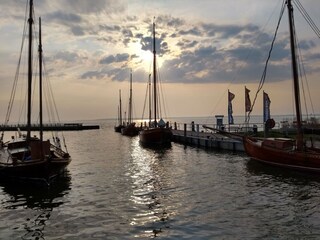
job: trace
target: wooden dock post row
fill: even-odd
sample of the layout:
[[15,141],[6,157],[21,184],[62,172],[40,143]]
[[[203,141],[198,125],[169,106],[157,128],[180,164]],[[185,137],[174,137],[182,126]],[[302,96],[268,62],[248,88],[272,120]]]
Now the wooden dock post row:
[[172,130],[173,134],[173,142],[194,146],[207,148],[208,149],[227,150],[237,152],[244,152],[244,147],[242,141],[236,140],[222,135],[217,133],[200,130],[199,124],[195,124],[196,128],[191,124],[191,130],[187,130],[187,125],[185,122],[183,125],[183,130],[178,130],[175,122],[175,128]]

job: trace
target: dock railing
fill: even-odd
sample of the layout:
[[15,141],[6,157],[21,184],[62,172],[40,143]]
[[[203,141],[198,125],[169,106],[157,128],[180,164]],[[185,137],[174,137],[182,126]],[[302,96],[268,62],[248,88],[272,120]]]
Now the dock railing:
[[[186,123],[170,122],[170,125],[173,130],[183,130],[195,132],[213,132],[215,131],[211,129],[217,129],[229,132],[240,133],[260,131],[264,131],[264,124],[262,123],[254,123],[244,124],[246,123],[229,125],[227,124],[220,125],[214,124],[208,124],[196,123],[190,122],[192,123]],[[273,129],[280,129],[280,123],[276,123],[276,125]],[[206,126],[210,128],[203,127]]]

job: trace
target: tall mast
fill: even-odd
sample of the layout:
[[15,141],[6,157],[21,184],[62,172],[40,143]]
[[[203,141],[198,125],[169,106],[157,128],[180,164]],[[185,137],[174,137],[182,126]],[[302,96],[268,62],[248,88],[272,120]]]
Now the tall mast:
[[119,90],[119,102],[120,106],[119,113],[119,125],[122,125],[122,109],[121,94],[121,90]]
[[297,126],[297,146],[298,150],[301,150],[303,146],[303,136],[301,120],[301,108],[300,97],[299,82],[298,69],[296,55],[296,48],[295,33],[294,26],[293,9],[292,5],[291,0],[287,0],[288,14],[289,19],[290,37],[291,52],[292,62],[293,79],[294,83],[294,90],[295,102]]
[[154,117],[155,127],[157,124],[157,92],[156,87],[157,89],[156,82],[156,48],[155,31],[155,23],[153,23],[153,56],[154,54],[153,63],[153,79],[154,97]]
[[39,54],[39,112],[40,118],[39,116],[40,126],[40,140],[42,144],[43,138],[43,117],[42,100],[42,48],[41,23],[41,19],[39,16],[39,46],[38,50]]
[[130,91],[129,102],[129,106],[128,121],[130,125],[132,121],[132,71],[131,69],[130,76]]
[[31,133],[31,102],[32,82],[32,30],[33,18],[32,14],[33,6],[33,0],[30,0],[29,15],[28,23],[29,25],[29,39],[28,58],[28,97],[27,115],[27,141],[31,140],[30,139]]

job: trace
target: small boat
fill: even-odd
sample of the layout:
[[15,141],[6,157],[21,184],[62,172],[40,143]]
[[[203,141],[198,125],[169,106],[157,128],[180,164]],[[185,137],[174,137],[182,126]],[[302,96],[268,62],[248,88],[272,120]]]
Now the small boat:
[[[162,118],[161,118],[158,123],[157,100],[157,82],[156,59],[156,51],[155,40],[156,42],[155,33],[155,23],[153,23],[153,112],[154,118],[152,123],[150,119],[149,121],[149,126],[145,128],[139,132],[139,138],[142,145],[151,146],[161,146],[170,145],[172,140],[172,131]],[[150,108],[151,110],[151,106],[149,106]]]
[[118,115],[118,126],[117,124],[114,128],[115,132],[117,132],[121,133],[121,129],[125,126],[123,126],[122,117],[122,107],[121,94],[121,90],[119,90],[119,100]]
[[306,146],[303,139],[303,135],[301,109],[299,85],[299,78],[296,51],[296,42],[294,24],[292,0],[287,0],[286,2],[288,11],[289,19],[291,54],[292,62],[293,78],[295,102],[297,125],[297,135],[296,139],[278,138],[256,138],[248,136],[244,136],[243,139],[244,147],[246,152],[253,160],[281,167],[317,172],[320,172],[320,149],[314,147],[313,144],[310,146]]
[[132,96],[132,71],[130,74],[130,90],[129,103],[128,120],[127,124],[122,127],[121,129],[121,133],[122,135],[131,136],[137,136],[139,133],[139,128],[135,126],[135,122],[133,122],[132,117],[132,105],[133,101]]
[[[22,134],[18,128],[18,137],[12,137],[10,141],[4,141],[4,132],[2,132],[0,139],[0,177],[8,179],[9,178],[17,178],[37,180],[37,179],[49,181],[63,172],[71,160],[69,153],[61,148],[60,143],[60,138],[56,137],[54,140],[57,145],[51,144],[49,140],[43,140],[42,91],[42,52],[41,29],[41,18],[39,18],[39,44],[38,48],[39,58],[39,116],[40,126],[39,137],[31,136],[31,122],[32,79],[33,75],[32,71],[33,27],[34,20],[33,15],[33,0],[29,0],[29,17],[28,21],[29,31],[28,38],[29,42],[28,55],[28,82],[27,86],[28,90],[27,97],[27,134]],[[7,112],[6,123],[7,124],[9,120],[10,112]],[[9,105],[11,109],[14,101],[10,101]]]

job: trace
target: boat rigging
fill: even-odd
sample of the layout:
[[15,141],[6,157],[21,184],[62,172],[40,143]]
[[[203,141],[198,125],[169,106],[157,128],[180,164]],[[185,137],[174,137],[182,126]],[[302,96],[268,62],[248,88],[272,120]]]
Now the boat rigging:
[[[303,138],[300,95],[299,77],[297,59],[297,43],[294,19],[292,0],[288,0],[284,2],[281,14],[282,15],[286,4],[287,8],[289,21],[290,43],[292,71],[292,77],[294,88],[294,99],[296,112],[295,113],[297,121],[297,135],[295,140],[281,138],[268,138],[262,139],[246,136],[243,137],[244,148],[246,152],[252,159],[268,164],[301,170],[320,172],[320,149],[314,147],[313,145],[307,146]],[[258,89],[261,90],[266,73],[266,67]]]

